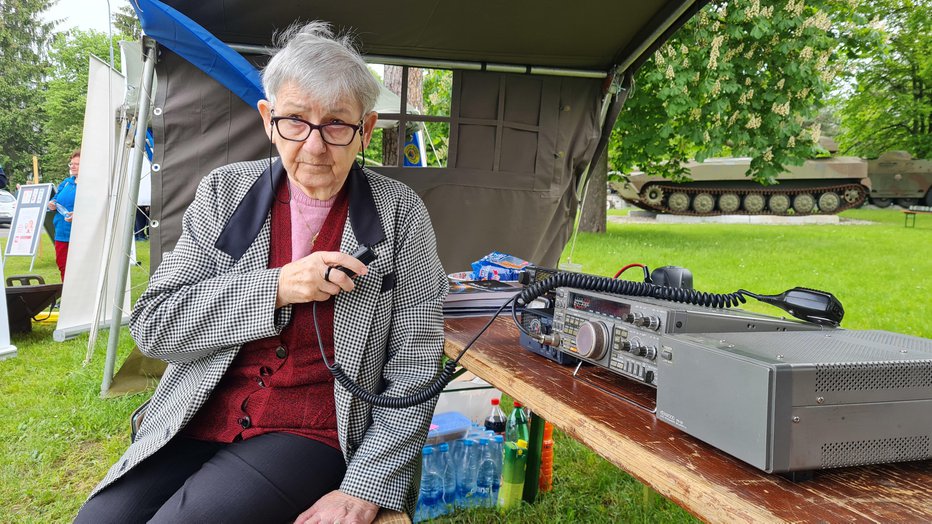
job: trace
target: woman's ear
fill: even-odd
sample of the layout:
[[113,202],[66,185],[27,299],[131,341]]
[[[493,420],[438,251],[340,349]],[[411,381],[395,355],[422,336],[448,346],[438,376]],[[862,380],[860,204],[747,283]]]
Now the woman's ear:
[[263,121],[265,131],[270,140],[273,140],[272,133],[272,112],[271,103],[267,100],[263,99],[258,101],[257,108]]
[[363,131],[362,135],[363,143],[363,150],[367,147],[371,140],[374,129],[378,119],[378,115],[375,111],[371,111],[363,118]]

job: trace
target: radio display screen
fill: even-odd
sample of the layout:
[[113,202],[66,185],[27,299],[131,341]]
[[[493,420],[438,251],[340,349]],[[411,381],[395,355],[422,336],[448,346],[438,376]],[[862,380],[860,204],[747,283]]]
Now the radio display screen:
[[571,293],[569,303],[571,308],[576,310],[605,315],[621,319],[630,312],[630,304],[622,303],[591,296]]

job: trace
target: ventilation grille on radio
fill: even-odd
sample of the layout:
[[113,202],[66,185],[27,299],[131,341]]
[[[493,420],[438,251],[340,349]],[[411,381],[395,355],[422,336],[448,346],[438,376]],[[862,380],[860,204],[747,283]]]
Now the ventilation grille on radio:
[[930,436],[915,436],[895,438],[846,442],[827,443],[822,445],[822,468],[830,468],[862,465],[879,463],[900,462],[926,459],[932,457],[930,453]]
[[908,362],[837,363],[831,364],[821,364],[816,366],[816,380],[815,389],[819,392],[851,391],[932,387],[932,361],[914,361]]

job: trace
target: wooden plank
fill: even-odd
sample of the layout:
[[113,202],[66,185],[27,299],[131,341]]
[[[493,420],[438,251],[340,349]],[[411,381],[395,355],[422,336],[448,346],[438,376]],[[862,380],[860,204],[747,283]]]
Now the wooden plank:
[[[710,522],[791,522],[814,521],[839,522],[932,522],[932,461],[879,465],[818,471],[812,480],[797,483],[758,470],[662,422],[642,406],[649,404],[634,383],[606,372],[600,373],[585,367],[577,378],[572,370],[526,351],[518,342],[519,334],[511,319],[498,318],[459,362],[472,372],[517,399],[574,438],[701,519]],[[481,317],[447,319],[446,353],[454,358],[488,320]]]

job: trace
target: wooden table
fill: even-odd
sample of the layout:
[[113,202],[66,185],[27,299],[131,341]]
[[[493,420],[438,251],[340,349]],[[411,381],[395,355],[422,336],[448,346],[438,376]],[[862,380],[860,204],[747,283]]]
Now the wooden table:
[[905,209],[901,211],[904,213],[904,227],[915,227],[916,219],[916,214],[932,214],[932,211],[925,211],[909,209]]
[[[766,474],[656,419],[652,413],[634,405],[643,396],[635,383],[594,368],[585,368],[574,378],[573,368],[561,366],[527,351],[518,343],[519,333],[510,318],[498,318],[459,362],[470,371],[515,398],[577,440],[702,520],[713,522],[932,522],[932,461],[857,467],[817,471],[813,479],[796,484],[778,475]],[[487,317],[447,319],[446,324],[446,354],[455,357],[487,321]]]

